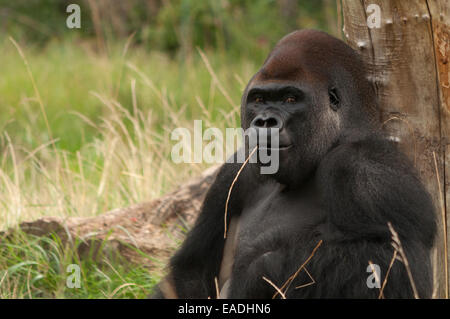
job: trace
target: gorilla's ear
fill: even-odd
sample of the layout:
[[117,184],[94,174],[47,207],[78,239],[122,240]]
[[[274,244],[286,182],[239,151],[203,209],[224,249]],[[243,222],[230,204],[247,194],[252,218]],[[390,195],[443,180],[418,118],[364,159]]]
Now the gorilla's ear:
[[340,100],[339,96],[335,87],[331,87],[328,92],[329,96],[330,104],[331,108],[335,111],[337,111],[340,106]]

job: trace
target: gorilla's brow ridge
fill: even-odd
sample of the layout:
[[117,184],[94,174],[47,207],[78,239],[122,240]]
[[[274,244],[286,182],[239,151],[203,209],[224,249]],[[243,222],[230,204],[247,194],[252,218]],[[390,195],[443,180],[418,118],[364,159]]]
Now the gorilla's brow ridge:
[[293,85],[288,85],[272,84],[268,84],[270,85],[256,86],[255,86],[249,90],[248,96],[251,97],[257,95],[271,95],[275,94],[278,96],[282,96],[290,94],[292,94],[296,96],[302,96],[304,92],[301,88]]

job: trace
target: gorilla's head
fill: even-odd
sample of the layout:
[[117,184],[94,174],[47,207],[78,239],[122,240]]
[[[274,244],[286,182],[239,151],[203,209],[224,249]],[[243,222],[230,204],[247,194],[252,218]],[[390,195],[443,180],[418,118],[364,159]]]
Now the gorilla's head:
[[[269,55],[261,68],[251,79],[244,92],[241,105],[241,122],[244,130],[252,127],[258,130],[269,128],[279,128],[279,170],[272,176],[281,183],[293,186],[300,183],[311,174],[328,151],[344,139],[348,132],[366,132],[377,117],[377,105],[374,91],[366,77],[363,64],[357,53],[343,42],[323,32],[310,30],[303,30],[294,32],[282,38]],[[259,145],[259,147],[267,147],[272,151],[269,145]]]

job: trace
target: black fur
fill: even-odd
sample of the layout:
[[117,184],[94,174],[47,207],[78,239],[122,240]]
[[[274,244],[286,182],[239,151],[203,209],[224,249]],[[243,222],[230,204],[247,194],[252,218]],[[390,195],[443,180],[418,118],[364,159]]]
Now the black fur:
[[[242,125],[245,130],[257,115],[276,116],[284,122],[281,136],[292,148],[280,152],[280,170],[274,175],[259,175],[260,164],[248,164],[233,188],[227,217],[241,216],[241,230],[231,279],[230,298],[271,298],[276,291],[262,277],[266,277],[280,288],[309,256],[319,241],[324,241],[306,267],[316,283],[303,288],[294,288],[311,281],[303,270],[285,293],[287,298],[378,298],[379,289],[368,289],[366,281],[370,274],[366,271],[369,261],[380,266],[383,280],[394,251],[387,223],[391,222],[399,235],[408,258],[420,297],[431,298],[432,282],[430,255],[436,230],[433,205],[411,164],[383,134],[375,123],[378,115],[375,93],[366,78],[363,64],[356,53],[344,43],[324,33],[316,31],[298,31],[287,36],[279,42],[259,72],[253,77],[245,91],[242,101]],[[170,261],[170,270],[179,298],[204,298],[216,296],[214,279],[219,273],[224,244],[224,229],[223,220],[228,189],[242,164],[224,164],[205,199],[201,214],[182,246]],[[413,293],[404,265],[397,260],[392,268],[384,294],[386,298],[413,298]],[[289,106],[277,94],[285,85],[295,86],[299,93]],[[248,97],[253,88],[261,88],[267,99]]]

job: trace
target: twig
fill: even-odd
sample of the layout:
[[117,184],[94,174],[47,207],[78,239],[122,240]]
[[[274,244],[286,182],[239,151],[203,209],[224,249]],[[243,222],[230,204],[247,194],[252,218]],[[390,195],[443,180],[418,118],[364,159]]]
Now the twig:
[[391,232],[392,236],[392,245],[396,251],[398,251],[402,261],[405,266],[411,285],[414,295],[415,299],[420,299],[417,290],[407,258],[404,251],[400,240],[398,234],[395,230],[390,222],[388,222],[388,226]]
[[315,284],[316,282],[312,276],[309,272],[305,266],[304,270],[312,281],[309,283],[305,284],[295,287],[295,289],[299,289],[304,288],[311,285]]
[[[378,275],[378,274],[375,269],[374,264],[369,260],[368,262],[372,270],[373,275],[374,273],[375,279],[379,284],[381,283],[381,279]],[[380,289],[380,294],[382,294],[381,291],[381,286]]]
[[215,283],[216,295],[216,299],[219,299],[220,292],[219,291],[219,286],[217,277],[215,275],[214,279]]
[[[323,242],[323,240],[320,240],[313,250],[311,254],[307,259],[299,268],[294,274],[290,276],[286,282],[285,282],[281,288],[281,290],[285,289],[284,290],[285,295],[287,291],[288,290],[290,285],[293,281],[298,275],[303,268],[304,268],[314,255],[317,250],[321,245]],[[278,292],[274,294],[275,295],[271,298],[273,299],[277,296]]]
[[440,198],[442,217],[443,222],[444,240],[444,264],[445,270],[444,268],[445,278],[445,296],[447,300],[449,297],[449,288],[448,281],[449,283],[448,266],[448,250],[447,243],[448,239],[447,230],[447,224],[446,211],[444,205],[443,193],[441,189],[440,177],[439,176],[437,161],[435,152],[433,150],[434,161],[439,192]]
[[227,221],[228,209],[228,205],[232,190],[236,182],[244,167],[245,167],[249,160],[255,152],[257,149],[257,147],[255,147],[249,155],[237,173],[229,189],[228,194],[225,205],[224,222],[224,237],[226,240],[227,234]]
[[394,250],[394,253],[389,265],[388,269],[386,273],[386,275],[382,285],[378,299],[380,299],[384,298],[383,292],[385,287],[387,283],[387,280],[394,262],[396,262],[395,261],[397,257],[397,250]]
[[263,275],[262,279],[269,283],[270,285],[276,289],[277,293],[279,293],[281,295],[282,299],[286,299],[286,298],[285,294],[281,291],[281,289],[277,287],[274,283],[265,277]]

